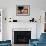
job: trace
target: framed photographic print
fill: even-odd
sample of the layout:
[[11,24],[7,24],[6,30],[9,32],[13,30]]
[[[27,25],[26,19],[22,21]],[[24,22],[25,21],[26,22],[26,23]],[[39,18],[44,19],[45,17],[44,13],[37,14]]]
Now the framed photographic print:
[[16,16],[29,16],[30,12],[30,5],[16,5]]

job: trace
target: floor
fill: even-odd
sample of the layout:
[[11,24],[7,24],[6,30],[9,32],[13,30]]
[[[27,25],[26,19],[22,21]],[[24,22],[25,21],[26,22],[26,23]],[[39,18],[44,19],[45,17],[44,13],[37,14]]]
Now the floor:
[[14,44],[11,46],[29,46],[29,44]]

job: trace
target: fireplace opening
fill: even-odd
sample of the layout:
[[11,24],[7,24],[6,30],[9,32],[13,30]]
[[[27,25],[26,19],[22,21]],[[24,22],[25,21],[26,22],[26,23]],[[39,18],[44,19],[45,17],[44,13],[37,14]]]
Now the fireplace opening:
[[31,31],[14,31],[14,44],[28,44],[29,43],[29,39],[31,39]]

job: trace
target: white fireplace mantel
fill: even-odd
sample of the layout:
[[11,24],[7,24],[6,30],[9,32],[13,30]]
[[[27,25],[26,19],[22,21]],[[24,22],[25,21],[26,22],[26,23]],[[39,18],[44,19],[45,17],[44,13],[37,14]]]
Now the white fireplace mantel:
[[31,22],[24,23],[18,22],[17,23],[13,23],[13,24],[12,28],[13,26],[12,31],[31,31],[31,37],[32,39],[36,39],[36,27],[37,23],[33,22],[29,23]]
[[[12,33],[14,31],[20,31],[18,30],[26,31],[24,30],[28,31],[31,31],[31,37],[32,39],[36,39],[36,33],[37,27],[36,29],[37,23],[35,22],[25,22],[27,23],[23,22],[11,22],[6,25],[8,25],[7,28],[7,34],[8,32],[7,39],[9,36],[9,38],[12,42],[12,36],[13,38]],[[9,27],[9,25],[10,25],[10,26]]]

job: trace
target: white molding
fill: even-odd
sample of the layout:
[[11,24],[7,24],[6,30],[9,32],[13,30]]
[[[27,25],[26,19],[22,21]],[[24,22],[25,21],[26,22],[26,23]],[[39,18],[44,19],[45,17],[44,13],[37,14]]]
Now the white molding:
[[2,9],[0,9],[1,14],[0,19],[1,17],[1,28],[0,37],[0,41],[2,41],[2,31],[3,33],[2,28]]

